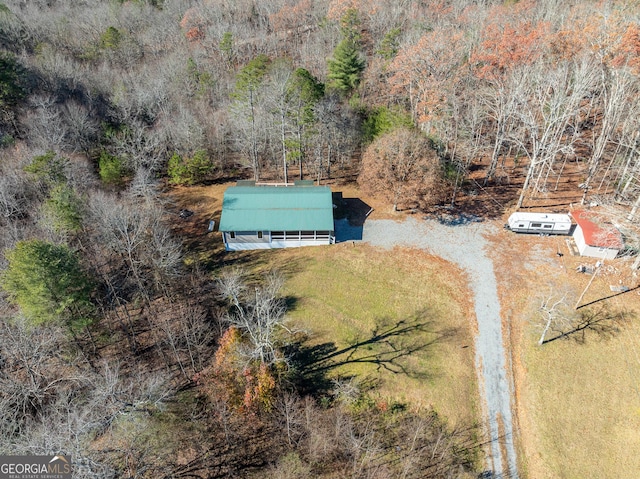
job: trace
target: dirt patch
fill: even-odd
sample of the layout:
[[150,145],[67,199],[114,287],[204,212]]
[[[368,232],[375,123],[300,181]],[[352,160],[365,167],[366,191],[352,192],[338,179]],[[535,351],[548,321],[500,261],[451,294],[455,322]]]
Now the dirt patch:
[[[527,170],[527,165],[511,158],[506,160],[498,167],[495,177],[488,182],[484,182],[489,163],[489,158],[480,158],[475,162],[456,200],[456,206],[458,210],[489,219],[497,219],[501,217],[507,212],[512,212],[520,195]],[[531,190],[526,193],[522,209],[528,210],[532,209],[553,212],[567,212],[572,205],[579,204],[584,191],[577,186],[585,180],[587,172],[587,165],[581,161],[573,159],[565,161],[562,166],[558,165],[556,174],[549,176],[545,187],[540,191]],[[607,184],[598,180],[592,183],[598,187],[591,193],[604,194],[608,192]]]
[[[549,446],[549,437],[558,432],[560,421],[554,426],[549,426],[555,419],[536,398],[538,388],[554,389],[562,376],[555,370],[537,372],[540,366],[531,356],[532,349],[543,355],[556,354],[557,350],[539,349],[536,342],[540,334],[537,309],[543,297],[568,291],[574,301],[585,289],[592,275],[576,272],[580,265],[593,266],[597,260],[571,255],[565,237],[523,235],[497,230],[491,241],[500,299],[503,309],[504,328],[503,333],[508,342],[514,387],[514,425],[518,438],[518,460],[523,477],[537,478],[558,477],[560,473],[549,457],[558,446]],[[612,292],[611,285],[628,285],[631,289],[638,284],[638,279],[631,271],[627,262],[616,260],[606,263],[587,290],[582,302],[596,305],[608,303],[614,308],[623,307],[640,312],[640,296],[633,291],[621,294]],[[562,431],[570,444],[597,433],[575,429]],[[616,375],[616,370],[629,368],[640,369],[640,365],[629,364],[625,358],[612,358],[611,374]],[[589,379],[594,364],[584,364],[570,374],[577,377],[583,376],[586,382],[596,381],[595,377]],[[571,416],[572,398],[558,392],[554,404],[564,404],[566,418]],[[616,418],[619,412],[613,410],[603,411],[605,403],[593,405],[593,413]],[[549,383],[536,383],[539,374],[546,376]],[[611,341],[624,341],[628,332],[622,332],[620,337]],[[573,344],[582,353],[586,350],[584,345]],[[577,462],[568,457],[564,457],[565,464]],[[597,336],[591,336],[588,342],[601,341]],[[597,457],[598,450],[591,453]],[[549,345],[542,348],[557,347]]]
[[[206,269],[213,269],[216,264],[224,262],[224,246],[221,235],[217,230],[220,220],[224,192],[229,186],[233,186],[236,182],[226,182],[204,186],[180,187],[173,187],[166,190],[163,197],[168,204],[168,220],[175,235],[182,240],[187,256],[187,262],[191,263],[196,262]],[[182,209],[194,213],[184,218],[179,215]],[[214,221],[214,231],[210,231],[210,221]]]

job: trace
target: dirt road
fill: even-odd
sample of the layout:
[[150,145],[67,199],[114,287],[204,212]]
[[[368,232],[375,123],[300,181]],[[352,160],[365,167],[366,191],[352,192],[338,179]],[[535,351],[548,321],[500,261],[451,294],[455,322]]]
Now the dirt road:
[[483,409],[487,421],[486,428],[491,440],[487,458],[487,469],[495,479],[508,477],[512,479],[518,479],[513,433],[511,403],[511,385],[507,371],[506,358],[502,334],[501,310],[498,296],[496,279],[492,260],[484,253],[488,243],[484,236],[496,228],[487,223],[478,222],[473,218],[449,218],[445,221],[425,220],[410,217],[401,223],[390,220],[367,220],[364,225],[362,240],[376,246],[387,248],[402,246],[420,248],[455,264],[468,273],[469,287],[473,294],[478,331],[475,344],[476,354],[476,364],[482,396],[484,400]]

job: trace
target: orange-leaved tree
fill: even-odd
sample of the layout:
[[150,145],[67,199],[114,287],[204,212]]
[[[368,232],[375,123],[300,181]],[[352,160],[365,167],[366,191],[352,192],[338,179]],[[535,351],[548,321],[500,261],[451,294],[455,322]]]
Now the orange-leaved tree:
[[294,5],[285,5],[277,12],[269,15],[269,23],[272,30],[276,32],[291,32],[296,29],[300,29],[312,24],[313,20],[313,4],[311,0],[301,0]]
[[247,368],[242,372],[245,379],[245,390],[243,400],[245,409],[250,410],[261,409],[269,412],[273,407],[276,391],[276,380],[271,369],[263,363],[253,368]]
[[413,118],[427,133],[432,131],[430,125],[446,116],[451,95],[454,95],[455,86],[461,75],[461,69],[464,65],[467,52],[466,43],[463,32],[453,28],[434,29],[424,35],[414,44],[408,45],[401,49],[389,67],[391,74],[390,82],[394,93],[408,97],[411,107]]
[[217,351],[214,356],[213,364],[197,375],[196,382],[201,385],[206,395],[214,401],[221,401],[231,408],[235,409],[242,406],[244,391],[244,382],[242,376],[243,363],[238,350],[242,341],[242,336],[239,330],[232,326],[226,330],[220,339]]
[[373,194],[380,194],[393,204],[393,211],[397,211],[399,206],[414,208],[428,206],[439,200],[442,193],[442,175],[439,159],[428,138],[418,131],[406,128],[400,128],[383,135],[374,140],[367,148],[363,154],[361,172],[358,179],[359,184],[367,191]]
[[549,26],[546,22],[535,23],[529,20],[522,20],[515,23],[489,23],[482,34],[482,40],[477,48],[473,53],[470,60],[478,77],[489,80],[494,80],[502,77],[507,72],[516,67],[535,63],[542,57],[548,44]]
[[194,378],[201,387],[203,391],[215,405],[223,403],[228,410],[237,411],[254,412],[258,410],[268,410],[272,408],[276,392],[276,379],[269,365],[253,361],[247,361],[243,353],[245,339],[238,328],[231,326],[225,332],[220,339],[218,348],[215,354],[212,365]]
[[615,51],[614,56],[612,61],[612,65],[617,67],[626,66],[630,68],[632,72],[637,76],[640,72],[640,26],[635,23],[630,23],[622,35]]

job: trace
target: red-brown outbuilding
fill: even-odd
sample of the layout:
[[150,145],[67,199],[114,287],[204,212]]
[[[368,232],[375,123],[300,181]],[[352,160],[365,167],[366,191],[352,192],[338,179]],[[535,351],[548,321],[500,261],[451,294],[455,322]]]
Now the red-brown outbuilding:
[[570,213],[576,223],[576,227],[573,234],[574,241],[581,256],[593,257],[603,259],[614,259],[623,247],[623,241],[622,236],[618,229],[612,224],[593,212],[584,210],[573,210]]

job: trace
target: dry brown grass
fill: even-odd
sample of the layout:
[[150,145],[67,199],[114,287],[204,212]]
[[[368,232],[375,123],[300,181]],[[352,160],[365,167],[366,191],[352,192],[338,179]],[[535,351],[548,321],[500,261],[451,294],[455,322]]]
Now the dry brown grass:
[[[640,469],[640,371],[640,325],[634,320],[613,337],[603,337],[588,331],[582,344],[571,339],[554,341],[543,346],[536,345],[540,334],[537,310],[541,296],[568,291],[572,308],[591,277],[574,270],[580,264],[593,264],[596,260],[570,256],[562,238],[517,235],[502,231],[493,241],[499,248],[497,265],[507,329],[510,338],[516,389],[516,413],[520,455],[521,476],[532,478],[633,478]],[[630,273],[628,266],[618,261],[607,262],[603,274],[596,276],[581,304],[595,302],[592,307],[607,304],[612,311],[622,309],[640,311],[640,297],[635,290],[615,297],[608,286],[621,283],[633,288],[638,282]],[[557,251],[563,252],[564,256],[556,256]]]
[[[407,402],[414,406],[432,406],[441,414],[457,423],[477,421],[477,384],[474,370],[473,323],[469,314],[470,303],[464,293],[465,283],[459,272],[448,263],[419,252],[401,249],[383,251],[361,244],[348,243],[325,248],[309,248],[283,251],[280,255],[285,264],[288,258],[299,262],[299,268],[292,272],[286,285],[288,293],[300,299],[290,316],[295,324],[309,329],[312,333],[311,345],[333,342],[339,349],[371,337],[372,331],[383,324],[389,326],[402,320],[423,325],[427,331],[413,331],[399,341],[429,345],[425,349],[400,360],[410,373],[394,374],[373,364],[350,363],[330,371],[330,376],[358,375],[361,379],[368,377],[381,381],[378,393],[383,397]],[[377,349],[375,345],[362,347],[358,354],[369,354]]]
[[[593,264],[595,260],[570,256],[563,237],[539,237],[499,231],[492,240],[501,298],[505,340],[510,353],[515,386],[515,424],[518,439],[520,475],[532,479],[557,478],[634,478],[640,468],[640,318],[636,318],[618,334],[606,339],[588,331],[584,345],[570,340],[560,340],[538,347],[539,332],[536,319],[539,298],[551,291],[570,291],[574,301],[586,286],[590,276],[574,272],[579,264]],[[452,266],[424,254],[403,250],[390,252],[374,250],[366,246],[345,244],[329,248],[312,248],[256,254],[260,268],[285,265],[289,276],[288,291],[301,299],[292,317],[316,331],[315,341],[345,341],[354,330],[367,331],[373,323],[372,311],[384,316],[391,310],[400,315],[409,314],[422,304],[440,303],[440,308],[451,308],[450,325],[462,327],[463,334],[454,341],[441,343],[427,365],[436,376],[426,382],[386,375],[384,393],[432,405],[451,418],[477,417],[477,383],[473,368],[472,319],[465,281]],[[594,281],[581,303],[609,304],[611,309],[623,308],[640,312],[640,297],[637,290],[613,297],[608,285],[636,286],[639,282],[620,261],[607,262],[607,270]],[[209,217],[218,215],[225,184],[186,190],[175,195],[176,202],[197,212],[196,219],[205,229]],[[344,198],[359,198],[374,209],[369,218],[404,218],[403,213],[392,213],[389,205],[361,194],[355,186],[332,185],[333,191],[341,191]],[[197,240],[196,254],[203,258],[231,258],[220,252],[220,238],[216,233]],[[341,281],[328,280],[339,270]],[[442,299],[433,299],[434,291],[440,291]],[[505,217],[495,225],[501,227]]]
[[[313,333],[309,345],[333,342],[339,348],[357,341],[366,339],[377,326],[392,325],[401,320],[425,323],[430,332],[414,332],[419,338],[408,338],[434,343],[421,353],[402,359],[411,374],[393,374],[372,364],[351,363],[329,371],[332,376],[355,374],[382,381],[379,393],[382,397],[407,401],[416,406],[432,406],[440,413],[457,423],[478,421],[477,386],[474,364],[473,332],[475,327],[464,280],[459,271],[448,263],[420,252],[399,249],[392,251],[376,250],[364,244],[345,243],[327,247],[224,253],[219,233],[205,233],[209,218],[219,222],[223,192],[231,183],[203,187],[175,188],[168,194],[177,209],[186,208],[196,213],[185,221],[176,216],[175,230],[185,241],[189,254],[189,261],[197,261],[214,271],[224,265],[239,265],[257,274],[273,268],[281,270],[287,276],[286,293],[296,300],[290,315],[293,322]],[[391,212],[390,206],[360,194],[357,188],[347,185],[331,185],[333,192],[340,191],[344,198],[359,198],[373,208],[370,218],[402,218],[401,214]],[[439,337],[446,331],[446,337]]]

